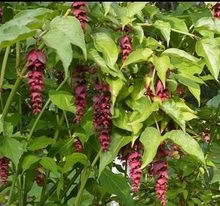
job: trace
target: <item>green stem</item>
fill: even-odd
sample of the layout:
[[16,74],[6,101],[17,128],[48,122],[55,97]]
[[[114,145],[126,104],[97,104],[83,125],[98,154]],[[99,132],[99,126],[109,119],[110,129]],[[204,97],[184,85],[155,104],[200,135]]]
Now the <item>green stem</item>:
[[60,132],[60,128],[64,121],[64,114],[63,114],[60,119],[60,121],[59,121],[54,135],[54,136],[55,141],[58,137]]
[[6,49],[3,61],[1,70],[0,83],[0,93],[2,90],[2,86],[4,78],[6,67],[7,63],[10,50],[10,46],[9,45]]
[[23,194],[22,179],[20,174],[17,181],[18,189],[19,202],[19,206],[23,206]]
[[66,112],[64,110],[63,112],[67,126],[68,131],[70,138],[71,136],[71,134],[69,122],[67,118]]
[[[32,136],[35,129],[42,115],[47,107],[50,103],[51,100],[49,98],[46,103],[42,109],[40,113],[37,117],[32,127],[29,135],[27,139],[28,142]],[[56,91],[58,91],[65,83],[67,79],[66,77],[63,82],[58,86],[60,87],[57,87]]]
[[17,90],[18,86],[19,86],[22,79],[22,77],[25,73],[27,69],[26,66],[25,66],[21,72],[21,76],[17,78],[16,82],[15,82],[14,86],[11,91],[7,100],[7,101],[3,110],[2,117],[3,124],[4,126],[4,121],[7,116],[9,109],[10,106],[14,96]]
[[[91,170],[90,168],[86,168],[84,169],[85,171],[85,176],[83,177],[83,181],[81,183],[80,189],[77,195],[75,203],[75,206],[80,206],[81,199],[83,192],[85,186],[89,177]],[[100,150],[93,161],[91,165],[91,168],[93,168],[98,160],[102,151],[102,149],[100,149]]]
[[10,205],[12,201],[13,192],[15,187],[16,182],[18,177],[18,169],[16,173],[13,177],[12,184],[12,185],[10,189],[9,197],[8,200],[7,205]]

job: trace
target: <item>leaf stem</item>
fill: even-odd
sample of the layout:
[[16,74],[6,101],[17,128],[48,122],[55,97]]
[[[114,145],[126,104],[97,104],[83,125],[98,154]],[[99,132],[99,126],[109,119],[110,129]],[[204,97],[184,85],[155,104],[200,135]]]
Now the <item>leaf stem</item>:
[[71,136],[71,132],[69,122],[67,118],[66,112],[63,110],[63,112],[65,119],[68,131],[70,138]]
[[18,177],[18,170],[17,170],[15,175],[13,176],[12,185],[10,189],[9,197],[8,200],[7,205],[10,205],[12,201],[13,192],[15,187],[16,182]]

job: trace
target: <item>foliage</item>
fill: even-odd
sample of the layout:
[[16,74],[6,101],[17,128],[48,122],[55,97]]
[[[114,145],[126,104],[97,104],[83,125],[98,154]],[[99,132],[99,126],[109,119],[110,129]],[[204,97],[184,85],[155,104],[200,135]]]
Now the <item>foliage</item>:
[[209,206],[220,205],[219,191],[220,175],[220,135],[220,95],[219,91],[220,53],[220,5],[214,3],[198,4],[191,2],[183,2],[174,4],[168,9],[151,2],[144,3],[136,2],[101,2],[73,2],[21,2],[17,3],[0,3],[0,62],[1,68],[0,83],[0,176],[2,183],[0,187],[0,204],[24,206],[29,205],[38,206],[109,205],[114,201],[123,206],[185,205],[189,206],[204,205]]

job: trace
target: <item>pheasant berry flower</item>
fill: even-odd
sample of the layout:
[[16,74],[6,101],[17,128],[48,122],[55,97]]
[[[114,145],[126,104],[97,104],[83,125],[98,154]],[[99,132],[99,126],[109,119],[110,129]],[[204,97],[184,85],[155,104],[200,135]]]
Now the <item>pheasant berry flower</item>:
[[124,62],[128,57],[128,56],[132,51],[131,37],[130,36],[126,34],[126,35],[123,36],[120,40],[120,45],[122,56],[122,61]]
[[45,175],[43,170],[41,169],[43,168],[37,168],[36,170],[36,174],[35,179],[38,186],[42,187],[44,184]]
[[44,85],[44,81],[43,80],[44,76],[44,72],[46,61],[46,57],[42,51],[38,49],[34,49],[30,51],[27,57],[27,66],[29,71],[28,72],[28,82],[30,89],[31,102],[33,113],[34,114],[39,114],[41,110],[42,106],[42,93]]
[[74,140],[73,145],[74,148],[76,152],[83,152],[83,146],[81,142],[77,136]]
[[7,185],[8,183],[9,167],[9,159],[7,157],[3,157],[1,158],[0,159],[0,178],[2,185]]
[[86,66],[78,65],[76,68],[74,73],[73,74],[73,85],[75,96],[76,113],[76,117],[74,121],[78,124],[79,124],[84,114],[85,109],[87,105],[87,99],[86,101],[87,95],[87,82],[85,79],[85,73],[88,69],[88,67]]
[[88,17],[87,12],[88,14],[87,10],[86,10],[83,8],[81,7],[87,7],[88,5],[88,3],[86,2],[76,2],[72,3],[73,12],[72,10],[73,17],[74,15],[80,22],[82,28],[85,32],[86,25],[88,22]]
[[107,151],[110,143],[110,134],[112,126],[112,121],[111,119],[112,117],[110,109],[111,107],[111,93],[108,84],[99,84],[101,85],[96,85],[96,90],[99,91],[99,94],[93,97],[93,111],[94,109],[93,116],[93,123],[95,130],[99,136],[99,139],[100,145],[103,151]]
[[220,19],[220,3],[216,3],[213,8],[214,8],[214,17],[218,19]]

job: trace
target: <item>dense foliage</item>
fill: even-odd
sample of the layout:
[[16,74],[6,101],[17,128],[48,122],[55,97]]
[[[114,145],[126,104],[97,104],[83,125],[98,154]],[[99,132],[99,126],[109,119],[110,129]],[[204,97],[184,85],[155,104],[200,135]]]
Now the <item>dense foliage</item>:
[[195,206],[199,205],[214,206],[220,205],[220,135],[220,95],[219,91],[220,51],[220,3],[176,3],[168,9],[157,3],[126,2],[122,3],[112,2],[95,3],[91,2],[44,2],[38,3],[20,2],[18,3],[0,3],[0,114],[0,204],[24,206],[28,205],[39,206],[99,206],[109,206],[114,202],[122,206],[176,206]]

